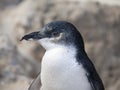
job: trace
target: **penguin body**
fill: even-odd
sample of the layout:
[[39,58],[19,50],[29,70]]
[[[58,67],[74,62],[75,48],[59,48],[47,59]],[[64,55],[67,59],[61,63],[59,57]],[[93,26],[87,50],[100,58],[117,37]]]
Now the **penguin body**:
[[[104,87],[102,81],[99,76],[93,64],[87,55],[84,48],[84,44],[83,39],[81,35],[73,24],[70,23],[65,21],[56,21],[49,23],[43,27],[40,31],[31,33],[27,35],[24,36],[21,40],[26,39],[24,40],[34,39],[32,40],[37,40],[46,50],[45,55],[43,56],[41,68],[41,74],[37,77],[40,79],[35,80],[29,89],[30,90],[104,90]],[[38,87],[36,88],[34,89],[33,87]],[[39,86],[40,83],[40,87],[37,86]]]

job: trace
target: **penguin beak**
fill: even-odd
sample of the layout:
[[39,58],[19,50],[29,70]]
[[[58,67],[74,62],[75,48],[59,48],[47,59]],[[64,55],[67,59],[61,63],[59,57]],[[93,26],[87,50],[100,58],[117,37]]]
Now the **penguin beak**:
[[20,41],[24,40],[28,40],[33,39],[34,40],[38,40],[44,37],[43,36],[40,32],[33,32],[31,33],[26,35],[22,37]]

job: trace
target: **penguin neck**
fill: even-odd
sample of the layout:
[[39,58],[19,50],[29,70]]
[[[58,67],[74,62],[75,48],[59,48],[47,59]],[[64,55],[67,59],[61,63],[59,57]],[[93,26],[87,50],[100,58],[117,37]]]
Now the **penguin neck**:
[[62,71],[60,72],[64,72],[62,70],[66,70],[65,71],[72,66],[73,66],[74,63],[76,63],[76,58],[75,60],[76,56],[76,49],[72,46],[60,46],[56,47],[52,49],[50,49],[46,51],[44,56],[43,57],[42,62],[42,66],[41,70],[42,68],[41,72],[44,71],[42,72],[46,71],[49,72],[50,70],[50,73],[54,71],[57,72],[61,70]]

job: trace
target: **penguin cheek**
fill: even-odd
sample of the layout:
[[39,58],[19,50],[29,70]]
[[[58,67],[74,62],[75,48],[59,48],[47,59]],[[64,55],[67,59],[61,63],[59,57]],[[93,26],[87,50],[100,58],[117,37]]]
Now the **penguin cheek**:
[[43,38],[38,40],[38,44],[39,43],[46,49],[48,49],[54,46],[56,46],[56,44],[59,44],[63,41],[64,37],[63,39],[63,34],[62,33],[57,37],[52,37],[48,38],[50,37]]
[[49,39],[48,38],[44,38],[39,40],[38,39],[38,43],[39,43],[44,47],[48,46],[49,44]]

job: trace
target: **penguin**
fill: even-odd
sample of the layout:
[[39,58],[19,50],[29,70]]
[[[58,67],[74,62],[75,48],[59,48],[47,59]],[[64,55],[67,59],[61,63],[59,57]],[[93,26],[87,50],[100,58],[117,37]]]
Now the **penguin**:
[[95,67],[90,59],[87,54],[85,50],[84,43],[83,39],[80,33],[77,29],[72,23],[65,21],[54,21],[45,25],[41,30],[34,32],[33,32],[22,37],[21,41],[24,40],[35,40],[43,46],[43,49],[44,47],[46,51],[42,59],[41,66],[41,72],[38,76],[33,82],[29,88],[29,90],[104,90],[104,86],[102,81],[95,68]]

